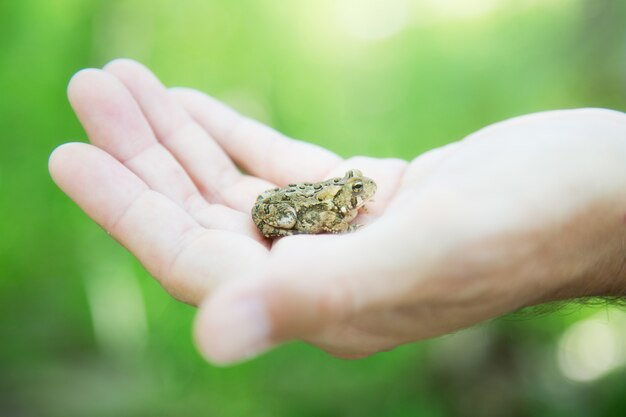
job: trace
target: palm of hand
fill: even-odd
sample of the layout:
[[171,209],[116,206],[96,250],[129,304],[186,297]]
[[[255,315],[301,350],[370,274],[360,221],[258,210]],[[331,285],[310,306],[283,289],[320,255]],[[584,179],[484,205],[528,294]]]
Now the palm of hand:
[[[378,182],[378,192],[361,222],[369,222],[382,215],[397,194],[406,165],[405,161],[356,158],[344,160],[318,147],[285,138],[268,128],[240,116],[221,104],[197,92],[184,90],[166,91],[151,73],[137,63],[123,60],[111,62],[104,70],[85,70],[74,76],[69,88],[70,100],[93,145],[67,144],[56,150],[50,161],[51,173],[60,187],[112,236],[131,251],[173,296],[191,304],[198,304],[222,284],[265,276],[275,263],[290,271],[306,268],[321,255],[328,252],[327,236],[301,236],[269,242],[260,235],[250,218],[250,210],[257,195],[267,189],[298,181],[316,181],[343,174],[347,169],[358,168]],[[343,264],[329,258],[325,266],[338,274]],[[246,170],[251,175],[242,175],[236,166]],[[360,232],[350,239],[359,239]]]
[[[52,155],[49,168],[58,185],[104,228],[133,253],[170,294],[186,302],[203,305],[197,323],[197,339],[209,357],[219,361],[235,361],[281,341],[298,337],[316,344],[339,356],[358,357],[410,341],[448,332],[537,301],[537,288],[542,287],[541,297],[562,286],[569,275],[558,269],[599,242],[606,242],[607,230],[599,228],[598,240],[562,233],[568,221],[622,186],[597,172],[613,156],[609,147],[590,155],[586,129],[593,124],[594,135],[622,141],[623,115],[588,112],[575,115],[550,114],[494,126],[459,143],[426,153],[409,164],[397,159],[341,158],[319,147],[285,138],[268,128],[244,118],[207,96],[188,90],[166,90],[150,72],[133,61],[115,61],[102,70],[85,70],[73,78],[69,90],[70,100],[93,145],[65,144]],[[378,193],[360,222],[371,223],[357,232],[341,235],[298,235],[270,242],[263,238],[251,221],[250,210],[258,194],[267,189],[293,182],[317,181],[341,174],[355,167],[378,183]],[[542,253],[547,246],[560,248],[552,253]],[[588,248],[571,244],[585,241]],[[249,303],[261,297],[263,304]]]

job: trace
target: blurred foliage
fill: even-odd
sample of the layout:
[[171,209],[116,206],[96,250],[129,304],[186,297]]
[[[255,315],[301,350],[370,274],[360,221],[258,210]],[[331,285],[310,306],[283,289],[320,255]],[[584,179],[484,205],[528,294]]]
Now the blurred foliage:
[[195,310],[170,299],[132,257],[100,230],[52,184],[45,165],[50,151],[61,142],[85,138],[65,98],[65,83],[80,67],[99,67],[115,57],[133,57],[150,66],[168,85],[185,85],[204,90],[290,135],[323,145],[342,155],[394,156],[410,159],[427,150],[458,139],[487,124],[513,116],[547,109],[592,106],[626,109],[626,2],[619,0],[391,0],[384,2],[342,0],[260,1],[197,0],[165,1],[133,0],[3,0],[0,9],[0,215],[0,416],[99,416],[409,416],[619,416],[626,407],[626,373],[622,367],[586,384],[569,381],[559,370],[556,352],[562,333],[573,324],[609,307],[572,307],[545,314],[529,313],[510,316],[449,336],[404,347],[360,361],[339,361],[304,344],[292,344],[246,364],[222,370],[205,363],[196,353],[189,332]]

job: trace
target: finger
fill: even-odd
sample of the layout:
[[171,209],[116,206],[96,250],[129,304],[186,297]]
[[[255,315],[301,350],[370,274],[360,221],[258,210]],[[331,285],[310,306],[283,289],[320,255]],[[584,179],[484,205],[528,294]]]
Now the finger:
[[389,350],[399,344],[399,338],[395,335],[389,335],[377,328],[371,331],[366,327],[349,323],[340,323],[323,328],[318,334],[304,340],[306,342],[314,345],[322,349],[333,356],[346,359],[354,359],[366,357],[381,351]]
[[403,169],[402,175],[398,177],[399,181],[395,185],[393,193],[393,198],[388,201],[389,204],[385,207],[387,213],[392,213],[405,207],[416,197],[415,189],[427,182],[434,172],[441,167],[448,158],[462,146],[462,142],[453,142],[442,147],[431,150],[422,154],[406,165]]
[[223,203],[229,206],[248,213],[259,193],[275,186],[273,184],[251,177],[242,175],[234,164],[221,148],[187,113],[178,102],[174,100],[153,73],[137,62],[126,59],[114,60],[106,66],[105,70],[119,79],[132,94],[148,121],[158,139],[176,158],[183,165],[205,197],[211,202]]
[[424,180],[448,158],[462,146],[463,142],[453,142],[441,147],[430,150],[420,155],[411,162],[403,178],[401,186],[404,187],[414,187],[416,183]]
[[68,95],[71,103],[86,131],[92,143],[121,161],[145,183],[152,189],[166,196],[176,203],[192,212],[206,209],[208,205],[178,162],[167,150],[158,143],[148,123],[131,95],[119,80],[107,73],[96,69],[87,69],[77,73],[70,82],[68,89]]
[[317,181],[325,178],[328,174],[341,160],[338,156],[327,150],[315,145],[287,138],[274,130],[258,122],[242,116],[217,100],[194,90],[178,88],[170,90],[173,96],[182,104],[189,114],[203,126],[237,164],[247,172],[281,186],[294,182]]
[[[208,293],[218,282],[226,277],[230,279],[252,274],[251,265],[261,264],[266,255],[266,250],[258,242],[227,231],[204,229],[186,212],[161,194],[151,189],[115,159],[103,151],[90,145],[74,143],[64,145],[56,149],[50,158],[50,172],[56,183],[91,217],[124,246],[129,249],[172,295],[186,302],[196,303]],[[244,264],[238,260],[246,258],[252,264]],[[232,224],[227,218],[223,223]]]
[[[243,360],[286,340],[315,337],[324,326],[345,322],[369,309],[380,308],[417,289],[409,288],[406,271],[402,270],[394,256],[388,254],[399,249],[401,257],[404,243],[384,243],[385,252],[380,251],[380,235],[366,230],[349,235],[335,236],[299,236],[277,242],[272,251],[272,259],[264,278],[245,283],[236,283],[222,288],[202,306],[196,321],[196,338],[200,349],[209,360],[219,363],[229,363]],[[373,230],[377,223],[367,227]],[[388,280],[394,278],[394,286]]]

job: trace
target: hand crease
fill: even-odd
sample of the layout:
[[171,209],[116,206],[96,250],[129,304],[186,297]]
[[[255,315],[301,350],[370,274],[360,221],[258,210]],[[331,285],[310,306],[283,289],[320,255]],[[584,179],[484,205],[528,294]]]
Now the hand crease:
[[159,274],[165,281],[169,277],[174,276],[173,272],[182,254],[192,244],[200,237],[204,235],[205,229],[198,227],[197,225],[191,224],[182,231],[174,246],[170,260],[167,265],[163,270],[164,274]]
[[236,137],[236,133],[240,130],[241,126],[246,124],[250,122],[246,117],[236,114],[234,117],[234,119],[229,126],[225,128],[222,137],[224,138],[222,142],[226,143],[226,144],[230,143],[233,137]]
[[188,120],[180,125],[180,126],[172,129],[166,134],[160,136],[162,137],[158,137],[158,142],[161,143],[169,150],[168,144],[178,135],[182,132],[189,129],[193,128],[196,124],[193,120]]
[[215,178],[211,178],[210,185],[204,185],[202,181],[196,180],[194,176],[185,168],[185,164],[179,158],[174,150],[170,148],[176,137],[186,130],[190,130],[196,127],[206,133],[208,140],[215,142],[215,146],[219,148],[225,153],[224,157],[229,157],[220,143],[216,141],[210,133],[194,120],[189,120],[162,137],[160,141],[164,147],[183,168],[197,189],[201,190],[201,197],[204,196],[208,200],[220,203],[226,201],[224,195],[221,190],[226,189],[239,179],[240,175],[233,175],[230,166],[218,166],[217,171],[220,175]]
[[148,188],[144,188],[121,212],[114,220],[107,225],[105,225],[105,229],[110,235],[117,236],[117,229],[119,225],[126,216],[132,209],[136,205],[138,201],[142,199],[148,193],[153,191]]
[[160,142],[154,141],[139,150],[133,155],[124,159],[121,159],[122,164],[127,165],[131,163],[131,162],[155,147],[161,146]]
[[[189,213],[192,214],[206,208],[209,204],[200,193],[196,190],[195,190],[185,197],[181,204],[182,208]],[[200,205],[194,204],[194,200],[197,200],[201,202]]]

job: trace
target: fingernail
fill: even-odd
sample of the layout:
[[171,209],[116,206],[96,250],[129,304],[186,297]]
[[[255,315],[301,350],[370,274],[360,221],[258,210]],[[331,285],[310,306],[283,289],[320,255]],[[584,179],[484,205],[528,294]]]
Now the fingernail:
[[211,339],[204,344],[205,352],[211,361],[220,364],[228,364],[245,360],[255,356],[271,347],[270,337],[270,325],[265,304],[259,299],[246,299],[237,301],[230,305],[223,308],[212,317],[209,332]]

